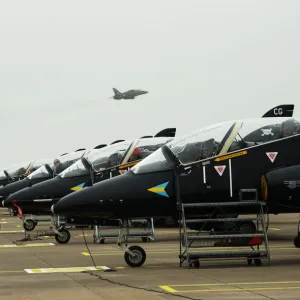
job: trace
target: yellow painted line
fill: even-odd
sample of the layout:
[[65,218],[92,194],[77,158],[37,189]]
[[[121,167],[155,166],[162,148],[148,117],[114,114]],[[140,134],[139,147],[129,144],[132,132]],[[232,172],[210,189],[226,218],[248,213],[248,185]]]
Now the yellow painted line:
[[208,289],[192,290],[176,291],[176,293],[180,293],[199,292],[235,292],[233,291],[243,292],[259,291],[276,290],[280,290],[282,291],[287,290],[300,289],[300,287],[269,287],[271,288],[264,287],[260,287],[258,288],[247,288],[249,289],[243,288],[237,288],[219,289]]
[[268,228],[271,230],[277,231],[281,231],[281,229],[279,228]]
[[[250,247],[224,247],[221,249],[216,248],[218,247],[200,247],[197,249],[200,249],[204,251],[210,251],[212,250],[216,252],[225,252],[231,249],[240,250],[249,250]],[[106,248],[101,252],[93,252],[92,255],[95,256],[111,256],[115,255],[124,254],[124,251],[119,250],[113,251],[110,250],[112,249]],[[152,250],[148,249],[144,249],[147,253],[160,254],[176,253],[181,250],[180,249],[172,248],[169,249],[163,248],[159,249],[154,249]],[[284,247],[277,246],[273,247],[269,247],[269,249],[274,251],[287,250],[295,250],[299,251],[299,249],[295,247]],[[86,256],[90,256],[89,252],[81,252],[82,255]],[[195,252],[199,252],[199,250],[193,250],[195,251],[190,251],[191,253]],[[106,251],[110,251],[110,253],[102,253]],[[265,247],[261,247],[262,249]]]
[[30,274],[45,273],[74,273],[86,271],[93,271],[102,270],[102,271],[110,269],[109,267],[103,266],[97,266],[97,268],[93,267],[75,267],[57,268],[49,268],[31,269],[24,269],[24,271]]
[[51,246],[55,246],[55,244],[53,243],[36,243],[34,244],[22,244],[18,245],[16,244],[0,245],[0,248],[17,248],[32,247],[36,247]]
[[165,286],[160,286],[158,287],[170,293],[174,293],[178,292],[178,291],[170,287],[171,286],[163,285]]
[[233,285],[254,285],[273,284],[299,284],[300,282],[300,281],[274,281],[266,282],[260,281],[258,282],[243,282],[225,283],[209,283],[197,284],[199,283],[193,284],[183,284],[167,285],[170,287],[184,287],[209,286],[214,286]]
[[[293,286],[271,287],[261,287],[245,288],[241,286],[244,285],[270,285],[275,284],[273,285],[284,284],[299,284],[300,282],[300,281],[282,281],[278,282],[252,282],[230,283],[226,283],[204,284],[197,284],[175,285],[163,285],[158,287],[172,293],[176,293],[199,292],[212,292],[239,291],[243,291],[276,290],[283,290],[296,289],[300,289],[300,287],[298,286]],[[199,289],[181,290],[177,290],[173,288],[176,287],[208,287],[205,289]],[[228,286],[228,288],[210,289],[207,288],[210,287],[215,287],[218,286]],[[242,287],[238,287],[232,288],[233,285],[239,285]]]

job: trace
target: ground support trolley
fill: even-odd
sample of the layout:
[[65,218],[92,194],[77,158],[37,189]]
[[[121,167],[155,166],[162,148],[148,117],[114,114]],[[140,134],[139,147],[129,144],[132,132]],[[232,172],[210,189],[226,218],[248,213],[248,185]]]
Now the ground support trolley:
[[[137,220],[133,219],[126,222],[119,221],[119,228],[127,228],[126,232],[124,235],[124,239],[127,243],[128,238],[141,238],[143,242],[155,241],[155,235],[154,222],[152,217],[151,219],[147,219]],[[120,235],[120,230],[122,229],[117,230],[115,226],[112,227],[108,226],[104,226],[94,225],[94,243],[100,244],[104,244],[106,238],[118,238]]]
[[[247,263],[250,264],[254,261],[257,266],[261,265],[261,260],[266,259],[270,264],[270,258],[265,217],[263,208],[266,203],[256,200],[251,201],[231,202],[201,203],[180,203],[180,210],[181,218],[180,227],[180,267],[186,262],[190,268],[192,266],[199,268],[201,259],[230,259],[243,258],[247,259]],[[256,221],[256,231],[248,234],[239,232],[227,231],[219,232],[215,233],[214,231],[206,232],[201,230],[193,232],[187,232],[187,223],[202,223],[206,224],[210,222],[245,222]],[[256,217],[248,218],[233,217],[223,218],[218,218],[214,217],[217,210],[223,210],[231,205],[236,208],[243,206],[257,208],[257,212]],[[209,218],[201,219],[189,218],[189,214],[185,213],[187,209],[197,209],[201,207],[206,208],[214,208],[213,212]],[[228,251],[223,249],[227,247]]]

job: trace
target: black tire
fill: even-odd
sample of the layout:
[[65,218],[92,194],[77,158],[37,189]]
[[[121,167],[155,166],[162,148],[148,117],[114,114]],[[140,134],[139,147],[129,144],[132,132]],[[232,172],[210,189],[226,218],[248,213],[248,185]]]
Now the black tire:
[[296,236],[294,239],[294,245],[296,248],[300,248],[300,236]]
[[256,266],[261,266],[262,262],[261,259],[254,259],[254,262]]
[[250,265],[251,265],[253,260],[251,259],[247,259],[247,264]]
[[26,219],[28,220],[25,220],[23,224],[23,228],[27,231],[31,231],[35,229],[33,228],[35,228],[37,223],[31,219]]
[[244,234],[253,233],[257,232],[256,231],[256,225],[251,221],[247,222],[245,222],[241,223],[239,227],[239,231]]
[[59,229],[60,234],[62,234],[62,236],[61,236],[57,234],[55,234],[55,239],[58,243],[63,244],[65,244],[69,242],[71,236],[69,231],[65,229],[61,229],[60,231]]
[[163,220],[165,221],[165,225],[168,226],[173,226],[175,224],[175,220],[171,217],[167,217]]
[[194,267],[198,269],[199,267],[200,269],[200,262],[198,261],[194,261],[193,266],[194,264]]
[[144,243],[149,242],[150,242],[150,237],[143,237],[141,238]]
[[135,255],[134,257],[129,254],[130,253],[125,252],[124,257],[126,263],[131,267],[139,267],[143,265],[146,259],[146,254],[143,248],[142,248],[138,246],[132,246],[128,248],[130,249],[129,250],[133,252]]
[[104,244],[105,240],[106,239],[102,238],[100,240],[100,244]]

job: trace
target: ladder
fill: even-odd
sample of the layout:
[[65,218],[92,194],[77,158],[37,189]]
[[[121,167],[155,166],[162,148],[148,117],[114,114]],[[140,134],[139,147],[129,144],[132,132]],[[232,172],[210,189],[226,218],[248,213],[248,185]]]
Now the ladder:
[[[264,207],[267,203],[257,200],[257,190],[253,189],[242,189],[240,192],[240,201],[230,202],[192,203],[181,203],[179,198],[178,207],[179,211],[180,241],[180,267],[182,267],[183,263],[187,263],[189,267],[193,266],[199,268],[201,259],[247,259],[247,263],[250,264],[254,261],[255,265],[260,266],[262,259],[266,259],[270,264],[270,257],[267,233],[267,223],[265,219]],[[237,226],[231,226],[231,229],[224,230],[219,232],[201,230],[205,225],[209,224],[222,222],[226,224],[230,223],[237,224],[243,222],[254,222],[255,221],[256,225],[252,232],[247,233],[232,229]],[[244,212],[243,207],[251,208],[251,211],[256,211],[256,216],[243,218],[239,217],[226,216],[226,209],[230,207],[235,207],[235,212],[240,213]],[[214,210],[208,217],[202,218],[198,218],[186,211],[201,211],[201,208],[205,209],[209,208]],[[187,230],[190,223],[204,224],[201,228],[193,232]],[[217,217],[215,213],[219,213],[223,217]],[[250,194],[253,196],[246,197]]]

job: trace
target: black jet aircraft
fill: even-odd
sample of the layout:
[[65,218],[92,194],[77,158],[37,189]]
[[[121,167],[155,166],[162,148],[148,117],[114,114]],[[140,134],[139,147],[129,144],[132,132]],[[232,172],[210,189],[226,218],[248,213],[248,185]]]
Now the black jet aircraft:
[[[241,190],[255,190],[259,201],[266,201],[267,214],[292,213],[300,213],[300,160],[299,156],[300,146],[300,118],[294,117],[271,117],[229,121],[208,126],[190,134],[173,140],[159,149],[132,168],[122,176],[115,177],[95,184],[74,194],[67,195],[52,207],[52,212],[58,215],[87,217],[98,219],[120,219],[162,217],[170,214],[179,221],[178,202],[183,203],[239,202]],[[146,258],[144,250],[138,246],[133,246],[126,250],[125,257],[127,263],[132,266],[139,266],[143,264]],[[207,217],[212,214],[214,207],[206,206],[192,209],[188,212],[190,217],[194,219]],[[243,207],[230,206],[223,214],[228,215],[234,214],[238,215],[258,213],[251,205]],[[140,259],[130,259],[131,255],[127,251],[133,250],[140,255]],[[300,247],[300,234],[294,240],[295,247]]]
[[39,160],[28,161],[24,161],[18,164],[15,164],[8,168],[1,171],[0,172],[0,206],[2,206],[2,202],[1,200],[5,199],[6,194],[5,191],[7,186],[11,184],[16,183],[25,178],[40,167],[42,165],[50,161],[49,159],[37,159]]
[[[86,153],[82,158],[59,174],[57,177],[20,190],[10,195],[2,204],[6,207],[16,206],[19,210],[20,214],[36,214],[50,215],[52,204],[58,202],[60,198],[68,194],[82,189],[96,182],[125,173],[131,167],[149,155],[171,139],[176,134],[176,128],[168,128],[157,133],[154,137],[148,136],[133,140],[119,140],[106,147],[102,148],[93,149]],[[33,230],[35,223],[33,220],[26,220],[26,226],[24,222],[25,230]],[[89,220],[84,220],[85,224]]]
[[[0,193],[1,205],[5,205],[4,202],[7,197],[11,194],[23,189],[23,188],[30,187],[36,184],[47,180],[52,178],[75,162],[83,156],[85,152],[85,149],[79,149],[75,151],[70,153],[65,153],[58,157],[53,160],[40,160],[34,161],[28,169],[25,177],[21,178],[17,181],[12,182],[8,184],[4,187],[0,189]],[[11,215],[17,215],[18,211],[15,206],[11,206],[7,208],[9,208],[11,212]]]
[[149,93],[147,91],[139,90],[129,90],[123,93],[119,92],[117,89],[113,88],[114,94],[115,95],[109,98],[110,99],[112,98],[116,100],[127,99],[125,100],[129,99],[133,100],[137,96]]

